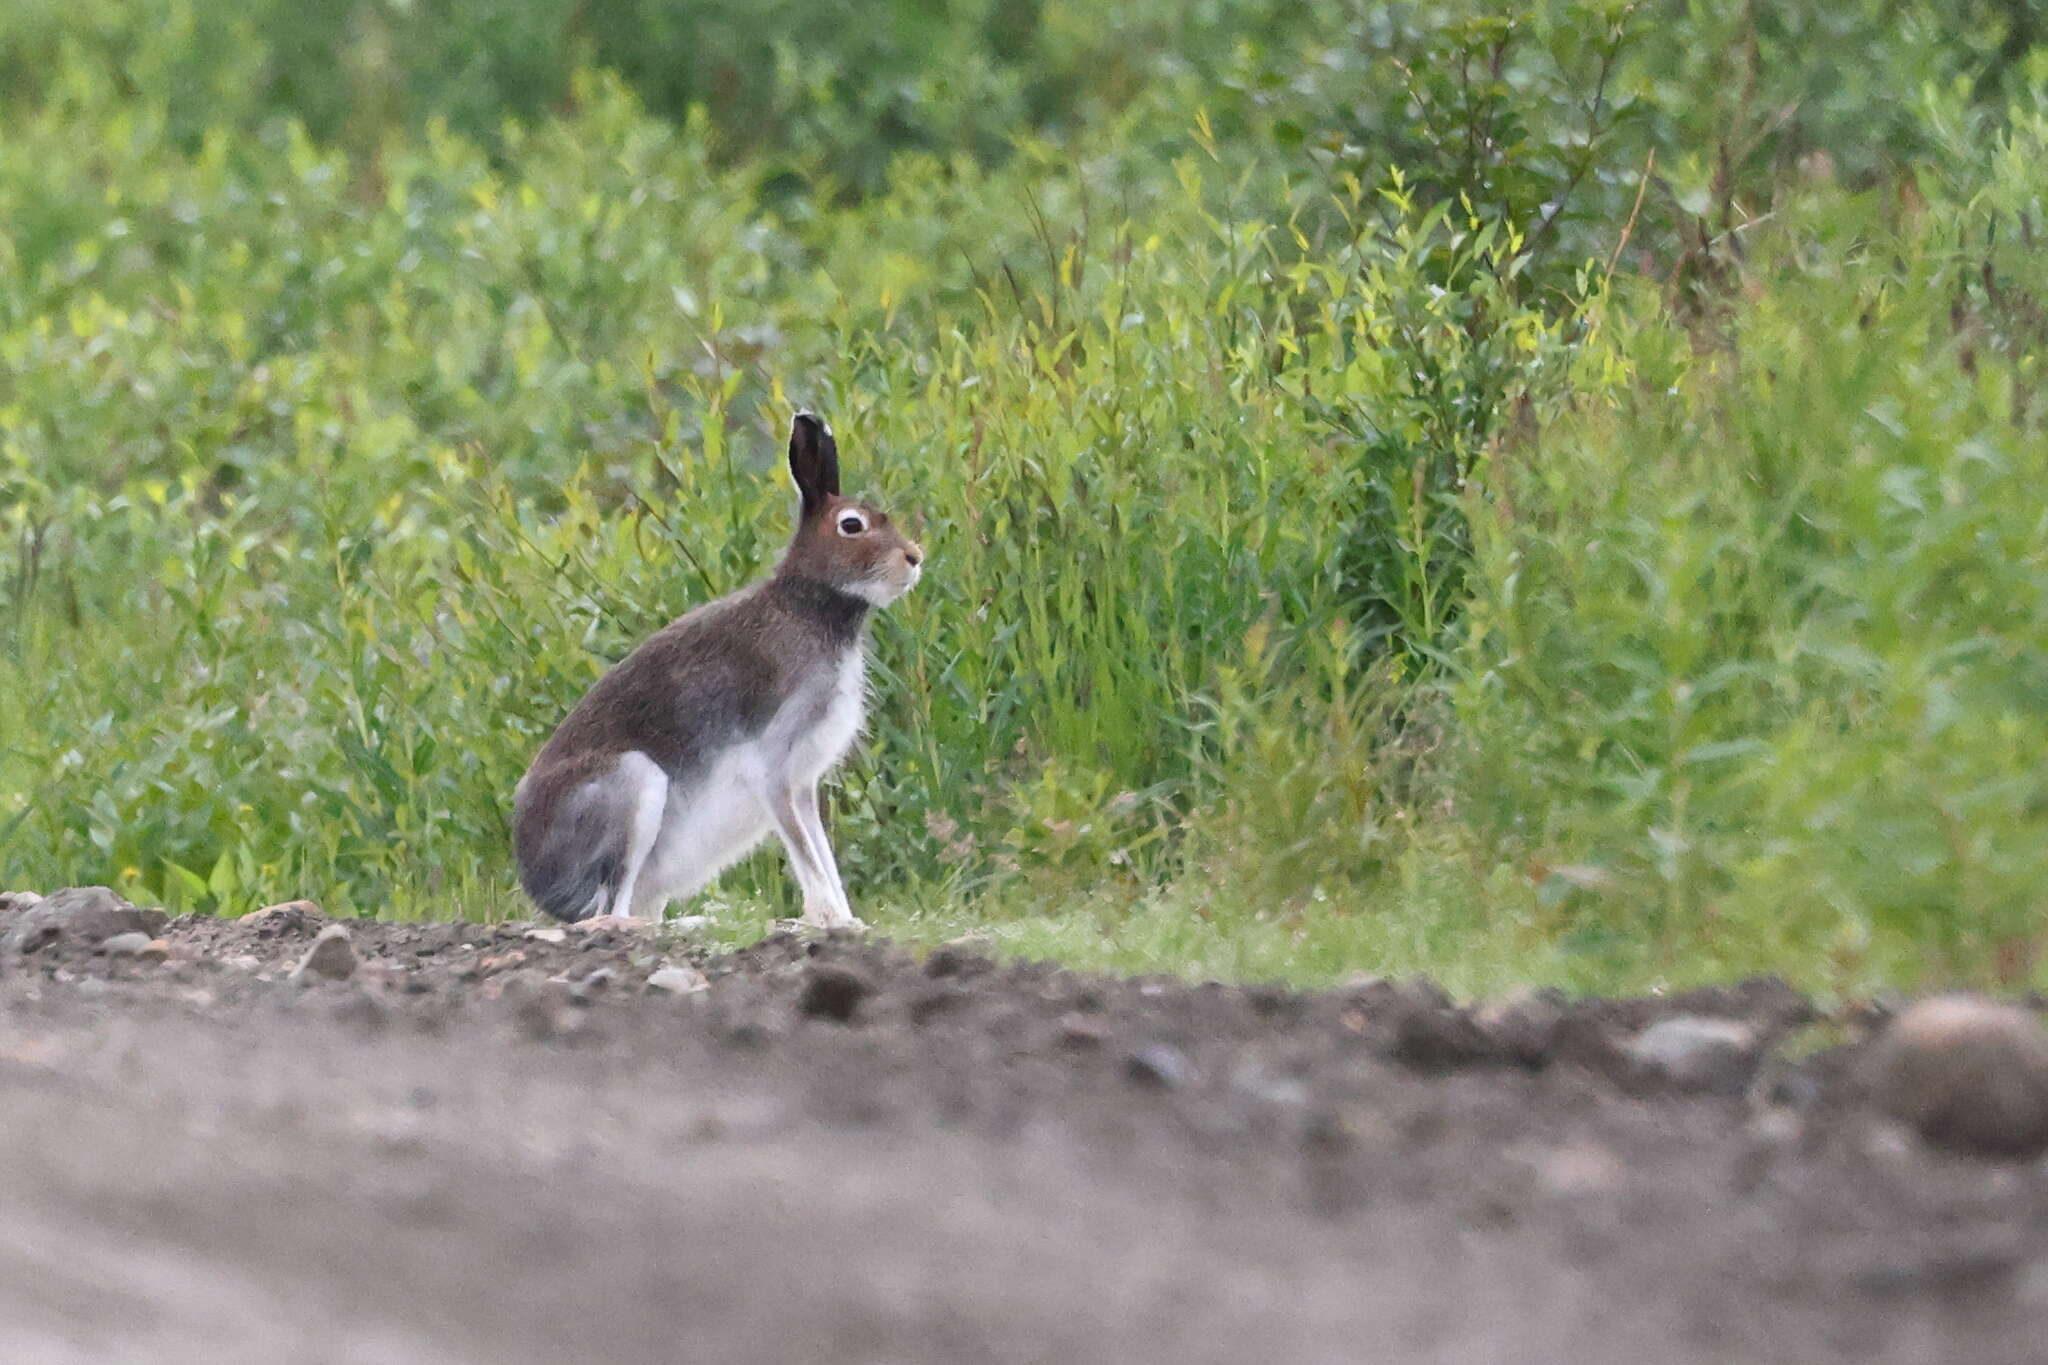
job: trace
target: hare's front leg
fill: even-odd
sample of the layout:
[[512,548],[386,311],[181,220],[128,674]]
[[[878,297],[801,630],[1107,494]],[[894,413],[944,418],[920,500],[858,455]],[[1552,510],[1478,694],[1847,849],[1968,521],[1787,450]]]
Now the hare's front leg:
[[863,929],[865,924],[853,914],[823,821],[820,795],[816,783],[812,781],[797,796],[798,816],[803,822],[819,855],[825,875],[825,881],[832,893],[837,916],[831,923],[836,927]]
[[817,791],[814,783],[779,784],[769,798],[770,809],[804,898],[803,922],[824,928],[860,928],[865,926],[851,912],[819,812]]

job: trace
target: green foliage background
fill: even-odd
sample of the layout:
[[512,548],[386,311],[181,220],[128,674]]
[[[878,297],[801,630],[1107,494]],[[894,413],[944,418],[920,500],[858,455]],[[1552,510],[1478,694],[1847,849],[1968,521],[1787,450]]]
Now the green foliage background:
[[[879,622],[874,740],[834,795],[842,858],[864,914],[899,935],[991,932],[1015,950],[1189,972],[1300,977],[1424,969],[1468,990],[1519,980],[1634,986],[1768,968],[1828,990],[1946,979],[2038,984],[2048,849],[2048,522],[2039,403],[2048,68],[2029,7],[1856,3],[1812,11],[1722,3],[1016,5],[960,2],[592,5],[25,0],[0,31],[0,884],[108,882],[159,904],[231,912],[300,893],[361,914],[522,914],[506,850],[506,793],[562,710],[641,634],[770,565],[787,528],[780,439],[793,404],[830,412],[856,482],[911,520],[934,556],[924,586]],[[724,879],[725,933],[747,934],[788,903],[770,854]]]

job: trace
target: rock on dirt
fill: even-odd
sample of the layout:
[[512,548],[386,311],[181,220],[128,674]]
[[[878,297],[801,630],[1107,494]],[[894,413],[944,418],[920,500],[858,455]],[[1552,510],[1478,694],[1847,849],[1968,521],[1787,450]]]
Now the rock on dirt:
[[240,918],[236,923],[241,932],[261,938],[291,937],[315,931],[325,918],[318,904],[310,900],[300,899],[267,906]]
[[1125,1072],[1128,1079],[1141,1086],[1162,1089],[1177,1089],[1189,1083],[1194,1077],[1193,1065],[1183,1051],[1169,1044],[1151,1044],[1137,1049],[1126,1059]]
[[1740,1093],[1756,1070],[1762,1045],[1755,1029],[1732,1020],[1681,1014],[1652,1024],[1627,1044],[1627,1051],[1643,1067],[1679,1089],[1726,1094]]
[[136,907],[104,886],[63,889],[17,913],[9,923],[4,937],[0,937],[0,948],[18,954],[29,954],[59,942],[89,946],[123,933],[137,932],[151,938],[169,922],[161,911]]
[[124,958],[156,958],[160,960],[168,955],[168,945],[163,939],[153,938],[137,930],[111,936],[100,942],[94,950],[97,956]]
[[1108,1026],[1100,1019],[1092,1015],[1072,1010],[1058,1021],[1059,1038],[1063,1046],[1076,1050],[1094,1048],[1103,1044],[1109,1035]]
[[44,898],[38,893],[29,891],[0,892],[0,916],[31,908]]
[[1908,1124],[1933,1145],[1988,1155],[2029,1157],[2048,1149],[2048,1034],[2030,1011],[1972,996],[1954,995],[1920,1001],[1898,1016],[1872,1050],[1865,1073],[1876,1106]]
[[709,982],[704,973],[693,967],[673,965],[666,965],[651,973],[645,983],[647,990],[678,994],[689,994],[708,989]]
[[354,974],[357,963],[347,927],[337,924],[324,927],[291,972],[291,980],[306,984],[317,979],[344,981]]

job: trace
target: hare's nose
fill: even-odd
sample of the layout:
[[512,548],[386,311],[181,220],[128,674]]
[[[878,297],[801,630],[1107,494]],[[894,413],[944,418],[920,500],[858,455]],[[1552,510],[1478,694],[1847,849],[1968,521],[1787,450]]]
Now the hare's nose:
[[910,566],[917,567],[921,565],[923,554],[921,547],[911,542],[904,547],[903,554]]

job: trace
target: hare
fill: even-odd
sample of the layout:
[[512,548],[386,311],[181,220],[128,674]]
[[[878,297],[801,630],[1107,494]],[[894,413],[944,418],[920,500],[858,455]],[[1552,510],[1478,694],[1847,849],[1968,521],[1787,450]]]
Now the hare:
[[923,551],[876,509],[841,497],[836,442],[823,420],[801,411],[793,421],[787,460],[802,502],[794,539],[769,578],[694,609],[652,636],[599,680],[548,740],[514,791],[514,841],[522,885],[543,911],[571,922],[599,915],[658,919],[668,901],[692,896],[773,829],[781,838],[803,895],[803,922],[825,928],[857,928],[821,818],[817,783],[846,753],[864,723],[866,617],[906,593],[922,576]]

